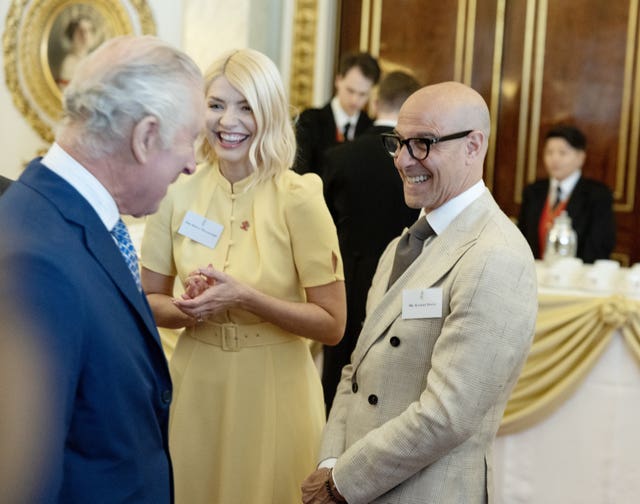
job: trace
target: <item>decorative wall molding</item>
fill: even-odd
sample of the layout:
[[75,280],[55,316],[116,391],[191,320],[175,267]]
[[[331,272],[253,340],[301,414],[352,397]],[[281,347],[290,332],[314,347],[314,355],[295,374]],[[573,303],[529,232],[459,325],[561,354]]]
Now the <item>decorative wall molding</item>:
[[290,89],[290,103],[298,113],[304,109],[311,106],[313,101],[316,30],[318,19],[318,9],[317,0],[296,0],[294,19],[292,50]]

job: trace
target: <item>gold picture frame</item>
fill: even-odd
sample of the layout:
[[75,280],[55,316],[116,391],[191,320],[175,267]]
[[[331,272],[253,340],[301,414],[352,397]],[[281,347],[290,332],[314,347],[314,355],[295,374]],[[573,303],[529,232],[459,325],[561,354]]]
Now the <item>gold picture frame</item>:
[[152,14],[145,0],[13,0],[8,11],[3,39],[4,66],[6,83],[15,105],[33,128],[47,142],[53,141],[53,130],[61,115],[63,88],[75,62],[83,54],[90,51],[106,39],[123,34],[155,34],[156,30]]

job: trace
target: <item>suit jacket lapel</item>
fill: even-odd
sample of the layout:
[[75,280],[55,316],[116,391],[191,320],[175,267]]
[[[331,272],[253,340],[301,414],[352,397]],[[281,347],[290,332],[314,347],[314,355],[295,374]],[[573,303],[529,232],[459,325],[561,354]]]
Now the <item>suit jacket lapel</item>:
[[153,317],[143,294],[138,291],[132,276],[115,242],[97,214],[85,199],[69,184],[53,172],[36,161],[29,165],[20,180],[28,185],[52,202],[67,221],[82,228],[84,232],[86,247],[111,278],[123,295],[141,316],[150,332],[160,346],[160,341]]
[[386,291],[386,284],[393,260],[397,238],[381,261],[379,268],[385,268],[385,277],[372,286],[368,296],[373,296],[372,310],[367,315],[361,334],[363,341],[359,341],[353,356],[353,364],[355,369],[375,342],[402,313],[402,291],[408,289],[428,288],[435,285],[443,276],[447,274],[468,248],[475,243],[479,234],[490,216],[490,210],[496,206],[490,193],[486,191],[453,220],[443,233],[434,238],[400,278]]
[[149,330],[153,334],[155,339],[160,343],[154,320],[144,297],[144,293],[139,292],[131,273],[123,259],[122,255],[110,234],[103,225],[99,227],[95,225],[84,225],[87,248],[102,266],[126,299],[132,304],[142,317]]

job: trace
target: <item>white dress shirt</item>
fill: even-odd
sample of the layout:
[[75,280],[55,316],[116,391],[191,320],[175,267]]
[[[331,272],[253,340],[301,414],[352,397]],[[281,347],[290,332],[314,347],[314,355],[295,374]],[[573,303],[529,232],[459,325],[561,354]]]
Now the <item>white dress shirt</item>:
[[53,143],[41,162],[44,165],[66,181],[84,197],[97,214],[107,229],[111,231],[120,217],[118,209],[114,199],[104,186],[91,173],[72,157],[57,143]]
[[581,170],[577,170],[561,181],[554,178],[551,178],[549,189],[549,199],[553,204],[556,200],[557,188],[560,187],[561,193],[560,202],[564,202],[568,200],[571,194],[582,174]]
[[351,140],[354,138],[356,125],[360,115],[360,111],[352,116],[348,116],[346,112],[342,108],[337,97],[334,97],[331,101],[331,107],[338,130],[344,133],[344,128],[347,123],[350,125],[346,139]]

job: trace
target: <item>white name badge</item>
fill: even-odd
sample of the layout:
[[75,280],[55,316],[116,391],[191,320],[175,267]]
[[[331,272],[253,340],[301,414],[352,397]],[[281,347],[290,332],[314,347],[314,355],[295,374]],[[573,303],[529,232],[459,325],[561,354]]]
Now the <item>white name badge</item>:
[[442,303],[443,295],[441,286],[433,288],[428,288],[405,290],[403,291],[402,316],[403,319],[438,318],[442,318]]
[[220,224],[210,220],[191,211],[188,210],[179,229],[178,233],[206,246],[210,248],[215,248],[224,227]]

